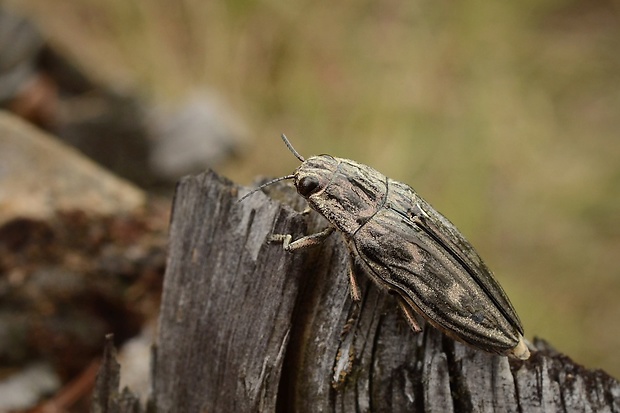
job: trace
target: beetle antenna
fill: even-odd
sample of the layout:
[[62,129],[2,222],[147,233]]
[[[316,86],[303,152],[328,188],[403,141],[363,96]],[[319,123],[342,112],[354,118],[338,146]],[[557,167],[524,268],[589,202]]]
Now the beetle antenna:
[[277,178],[276,178],[263,184],[249,192],[239,199],[237,202],[241,202],[247,198],[265,187],[266,187],[280,181],[290,179],[292,179],[296,176],[292,174],[290,175],[285,176]]
[[[296,175],[292,174],[281,177],[277,178],[263,184],[249,192],[239,199],[237,202],[240,202],[262,189],[268,186],[280,181],[289,179],[293,179]],[[294,148],[284,133],[280,136],[288,148],[293,154],[294,156],[302,162],[306,161]]]
[[306,161],[305,160],[293,147],[291,143],[289,141],[285,134],[282,134],[281,137],[288,148],[294,155],[294,156],[302,162]]

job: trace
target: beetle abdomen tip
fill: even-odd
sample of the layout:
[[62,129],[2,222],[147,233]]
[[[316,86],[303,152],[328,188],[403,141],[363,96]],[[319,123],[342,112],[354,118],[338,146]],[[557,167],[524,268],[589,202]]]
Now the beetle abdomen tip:
[[530,352],[526,343],[525,339],[522,337],[520,337],[519,343],[513,348],[509,351],[509,356],[522,360],[527,360],[530,356]]

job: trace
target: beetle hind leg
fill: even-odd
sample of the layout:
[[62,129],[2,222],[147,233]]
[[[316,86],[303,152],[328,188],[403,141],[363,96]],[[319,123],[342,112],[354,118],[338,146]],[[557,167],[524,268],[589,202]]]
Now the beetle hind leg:
[[415,314],[416,314],[411,308],[405,301],[402,297],[396,297],[398,303],[400,307],[403,312],[408,323],[412,329],[414,333],[420,333],[422,330],[417,321]]

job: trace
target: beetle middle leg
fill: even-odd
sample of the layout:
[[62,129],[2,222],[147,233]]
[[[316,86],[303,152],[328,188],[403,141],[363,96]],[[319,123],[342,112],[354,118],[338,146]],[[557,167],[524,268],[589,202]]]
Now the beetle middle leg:
[[350,293],[351,297],[354,302],[359,302],[361,299],[361,291],[355,275],[355,267],[356,263],[354,258],[352,254],[349,254],[349,277]]

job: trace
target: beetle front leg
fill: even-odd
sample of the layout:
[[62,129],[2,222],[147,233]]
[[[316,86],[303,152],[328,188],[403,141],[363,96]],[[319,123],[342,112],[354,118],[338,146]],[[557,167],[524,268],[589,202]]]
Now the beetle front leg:
[[292,252],[301,249],[303,249],[321,244],[325,239],[335,231],[334,227],[329,227],[324,230],[314,234],[308,235],[294,241],[292,241],[292,236],[289,234],[275,234],[270,237],[269,241],[272,242],[282,243],[283,249],[288,252]]

